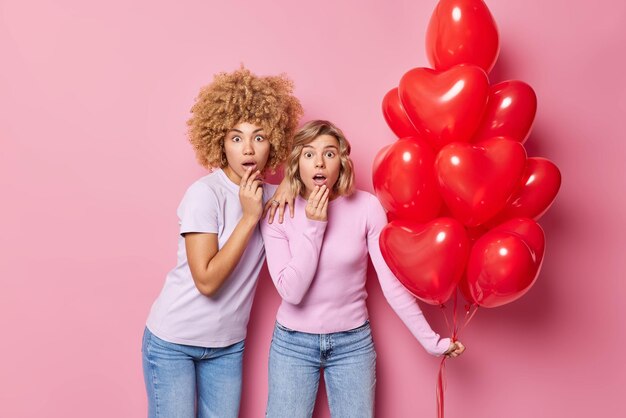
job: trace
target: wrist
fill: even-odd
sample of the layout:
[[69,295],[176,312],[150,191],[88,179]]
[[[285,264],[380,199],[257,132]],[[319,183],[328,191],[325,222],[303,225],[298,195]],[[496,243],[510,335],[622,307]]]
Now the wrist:
[[260,216],[249,214],[244,213],[242,217],[240,222],[245,226],[250,228],[254,228],[258,222],[260,218]]

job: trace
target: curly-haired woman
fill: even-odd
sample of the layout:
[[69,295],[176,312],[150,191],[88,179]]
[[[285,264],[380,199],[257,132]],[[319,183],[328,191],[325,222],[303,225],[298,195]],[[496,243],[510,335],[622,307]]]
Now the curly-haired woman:
[[162,291],[153,305],[148,318],[142,345],[144,378],[148,396],[148,417],[237,417],[240,403],[244,341],[253,297],[259,272],[264,259],[264,247],[258,224],[264,205],[276,188],[263,183],[262,176],[267,169],[273,170],[286,159],[302,110],[300,103],[292,94],[292,82],[284,76],[257,77],[244,67],[231,73],[218,73],[211,84],[201,90],[191,111],[192,117],[188,122],[190,139],[200,164],[215,171],[199,179],[188,188],[178,208],[180,229],[176,267],[168,273]]

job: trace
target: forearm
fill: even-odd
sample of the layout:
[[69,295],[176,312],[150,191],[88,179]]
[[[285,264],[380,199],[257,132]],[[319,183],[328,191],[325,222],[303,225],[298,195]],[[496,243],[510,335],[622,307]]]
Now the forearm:
[[297,235],[287,239],[274,234],[270,226],[265,226],[264,238],[266,247],[268,266],[272,279],[281,298],[292,304],[299,304],[306,294],[316,274],[326,223],[317,221],[308,220],[306,228]]
[[239,262],[257,225],[258,220],[249,217],[243,216],[222,248],[211,258],[206,263],[203,268],[193,274],[194,281],[199,291],[206,296],[213,296],[221,287],[226,281]]
[[319,255],[319,248],[313,243],[303,234],[302,239],[304,242],[299,247],[300,251],[295,252],[287,264],[281,269],[275,272],[272,277],[278,292],[282,299],[293,304],[299,304],[306,294],[311,284],[316,272]]
[[439,334],[435,333],[428,322],[416,301],[415,297],[408,292],[395,277],[387,277],[383,278],[379,276],[384,295],[391,307],[426,351],[432,355],[442,355],[449,347],[451,341],[447,338],[441,338]]

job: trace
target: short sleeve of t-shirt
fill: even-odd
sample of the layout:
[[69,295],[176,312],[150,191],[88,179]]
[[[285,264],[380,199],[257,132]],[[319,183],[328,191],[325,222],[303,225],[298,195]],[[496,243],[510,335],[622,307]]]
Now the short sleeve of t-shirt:
[[201,182],[195,182],[187,190],[178,208],[178,216],[180,220],[180,234],[193,232],[206,233],[218,233],[218,199],[214,191],[208,185]]

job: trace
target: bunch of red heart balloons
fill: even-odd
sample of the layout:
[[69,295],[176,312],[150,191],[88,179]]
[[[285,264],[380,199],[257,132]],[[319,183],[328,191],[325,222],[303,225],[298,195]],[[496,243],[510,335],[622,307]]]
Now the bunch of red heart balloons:
[[499,54],[499,35],[494,19],[483,0],[441,0],[436,6],[427,30],[426,48],[429,61],[434,68],[414,68],[404,74],[397,87],[387,93],[382,104],[385,120],[399,139],[379,152],[374,162],[373,179],[375,192],[388,213],[390,222],[381,233],[381,249],[386,262],[408,290],[423,301],[439,306],[447,301],[458,287],[468,302],[481,307],[496,307],[516,300],[529,290],[538,276],[544,255],[545,238],[542,228],[535,222],[551,205],[560,187],[561,177],[555,164],[544,158],[528,158],[523,144],[529,136],[536,112],[536,96],[532,88],[522,81],[512,80],[491,85],[487,75],[494,65]]

